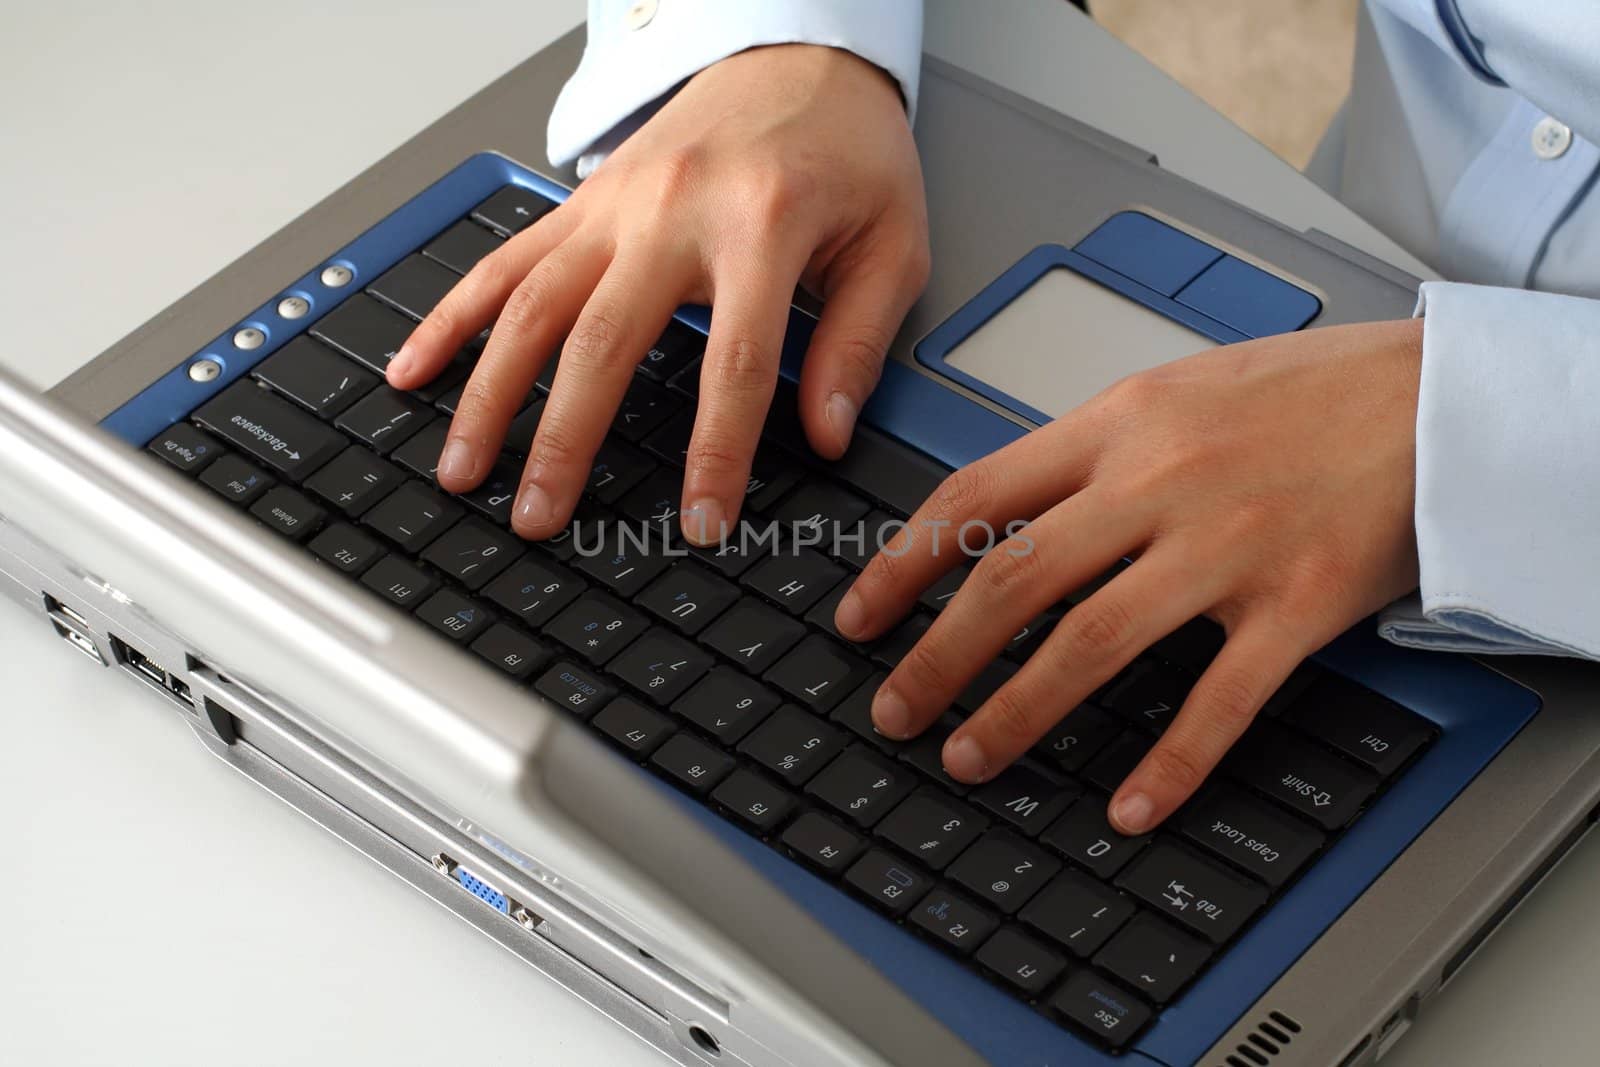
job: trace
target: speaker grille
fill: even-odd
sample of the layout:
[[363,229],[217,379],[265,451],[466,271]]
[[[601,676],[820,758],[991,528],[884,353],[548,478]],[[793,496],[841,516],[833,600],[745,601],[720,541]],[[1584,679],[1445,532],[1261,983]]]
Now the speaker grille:
[[1292,1043],[1294,1036],[1302,1031],[1302,1026],[1294,1019],[1279,1011],[1270,1011],[1266,1017],[1258,1021],[1254,1029],[1246,1035],[1245,1041],[1237,1045],[1234,1050],[1226,1055],[1223,1062],[1226,1067],[1267,1067]]

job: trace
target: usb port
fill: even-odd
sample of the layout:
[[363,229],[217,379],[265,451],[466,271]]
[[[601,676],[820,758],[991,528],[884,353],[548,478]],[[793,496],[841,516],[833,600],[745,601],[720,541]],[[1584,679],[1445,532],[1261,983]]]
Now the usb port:
[[81,614],[64,605],[50,595],[44,594],[44,602],[51,625],[57,634],[99,665],[104,666],[105,662],[87,621]]
[[72,627],[81,631],[88,632],[93,630],[86,618],[68,606],[62,603],[55,598],[46,594],[44,598],[47,611],[52,614],[59,615],[63,621]]

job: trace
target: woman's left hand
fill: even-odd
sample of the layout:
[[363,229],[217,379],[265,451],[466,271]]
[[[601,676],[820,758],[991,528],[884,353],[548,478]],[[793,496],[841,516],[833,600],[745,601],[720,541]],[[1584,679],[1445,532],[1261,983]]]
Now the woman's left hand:
[[1133,375],[1029,436],[952,475],[860,576],[836,613],[839,631],[861,641],[881,635],[913,606],[920,591],[967,558],[950,534],[968,522],[1003,531],[1012,520],[1031,520],[1021,532],[987,553],[926,633],[877,691],[873,723],[887,736],[906,739],[926,729],[1023,627],[1126,556],[1135,561],[1066,615],[1023,667],[952,735],[942,751],[946,770],[962,782],[986,781],[1030,749],[1053,725],[1157,640],[1203,613],[1223,625],[1227,641],[1164,734],[1111,800],[1110,819],[1124,834],[1147,832],[1189,797],[1300,661],[1355,622],[1417,586],[1418,566],[1413,523],[1415,432],[1423,323],[1403,321],[1321,329],[1228,346]]

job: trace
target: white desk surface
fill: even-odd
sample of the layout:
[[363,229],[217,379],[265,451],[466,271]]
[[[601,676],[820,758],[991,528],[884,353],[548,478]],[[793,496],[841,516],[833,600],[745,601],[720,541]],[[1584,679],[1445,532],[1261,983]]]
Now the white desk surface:
[[[0,1033],[7,1062],[57,1065],[359,1063],[655,1063],[660,1059],[570,996],[202,752],[176,716],[108,671],[93,671],[65,644],[21,613],[0,606],[0,678],[4,678],[0,800],[17,829],[0,892]],[[0,254],[0,359],[44,387],[55,382],[477,88],[582,19],[581,0],[458,0],[447,7],[409,0],[227,4],[172,0],[160,5],[71,2],[17,6],[0,37]],[[1166,165],[1298,227],[1314,225],[1417,269],[1383,237],[1058,0],[1015,1],[999,21],[955,0],[933,0],[929,14],[929,49],[1158,153]],[[1589,998],[1600,935],[1585,889],[1600,872],[1600,848],[1583,847],[1427,1013],[1387,1061],[1397,1064],[1569,1063],[1599,1035]]]

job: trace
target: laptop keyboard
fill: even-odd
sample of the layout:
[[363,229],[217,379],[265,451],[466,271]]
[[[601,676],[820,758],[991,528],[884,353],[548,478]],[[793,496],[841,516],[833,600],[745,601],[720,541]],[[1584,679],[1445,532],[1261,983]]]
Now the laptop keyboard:
[[[452,497],[433,482],[446,430],[477,350],[469,348],[430,386],[405,394],[382,383],[388,358],[463,272],[554,205],[530,191],[508,185],[398,264],[148,445],[150,451],[327,565],[581,719],[625,755],[1025,1001],[1111,1049],[1124,1048],[1246,929],[1433,740],[1434,728],[1419,716],[1311,663],[1299,669],[1199,794],[1151,836],[1122,838],[1105,821],[1107,798],[1155,742],[1220,644],[1220,630],[1200,619],[1157,644],[1058,724],[1023,762],[975,788],[946,777],[939,756],[948,732],[1016,671],[1085,589],[1022,630],[931,731],[906,744],[876,734],[868,710],[878,684],[925,630],[971,568],[961,568],[923,594],[915,614],[871,646],[847,642],[832,628],[833,609],[888,523],[909,516],[947,471],[866,427],[843,460],[826,464],[810,453],[796,418],[793,384],[781,382],[750,480],[745,519],[780,530],[779,543],[688,549],[675,529],[704,337],[676,321],[644,359],[594,466],[574,524],[554,540],[528,544],[509,531],[511,507],[553,373],[553,360],[513,425],[503,456],[480,489]],[[835,556],[783,543],[805,525],[830,524],[865,534]]]

